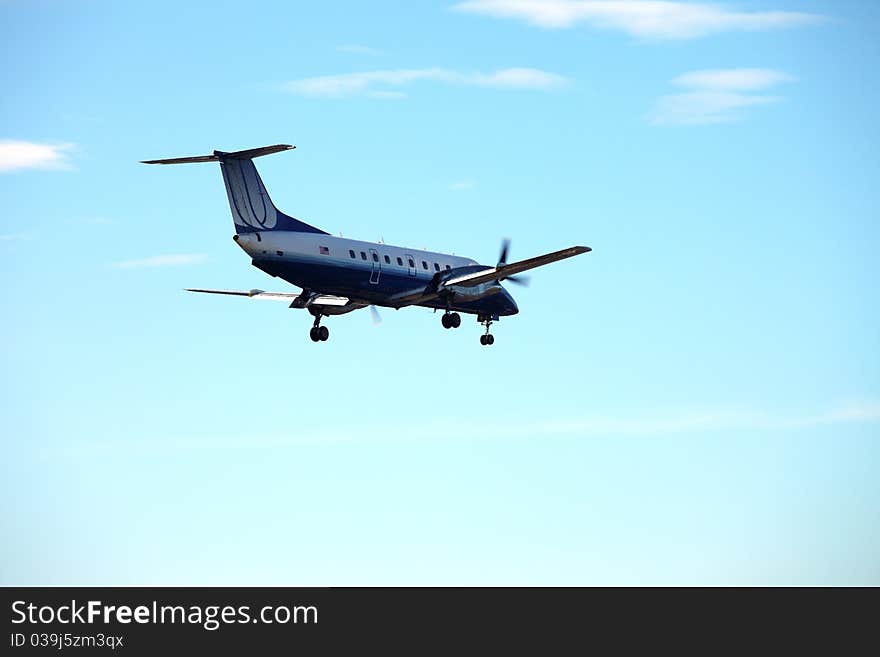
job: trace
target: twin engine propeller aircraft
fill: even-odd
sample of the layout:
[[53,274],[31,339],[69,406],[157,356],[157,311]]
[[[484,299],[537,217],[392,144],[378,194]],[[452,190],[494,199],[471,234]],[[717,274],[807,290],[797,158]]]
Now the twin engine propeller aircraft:
[[375,306],[394,308],[421,306],[444,311],[441,322],[444,328],[458,328],[461,323],[460,313],[473,314],[486,330],[479,340],[483,346],[495,343],[489,327],[501,317],[517,314],[518,308],[502,281],[524,284],[528,281],[518,276],[521,272],[590,251],[590,247],[576,246],[513,263],[507,263],[509,241],[503,242],[498,262],[494,266],[478,264],[475,260],[458,256],[336,237],[279,211],[270,198],[253,162],[254,158],[296,148],[291,145],[281,144],[234,152],[214,151],[212,155],[142,161],[146,164],[171,164],[219,162],[225,184],[236,233],[232,238],[252,259],[252,264],[273,277],[278,277],[300,288],[299,292],[267,292],[257,289],[242,291],[191,288],[186,291],[286,301],[290,308],[307,309],[315,319],[309,336],[313,342],[327,341],[330,329],[320,324],[323,317],[343,314],[370,306],[375,323],[379,321]]

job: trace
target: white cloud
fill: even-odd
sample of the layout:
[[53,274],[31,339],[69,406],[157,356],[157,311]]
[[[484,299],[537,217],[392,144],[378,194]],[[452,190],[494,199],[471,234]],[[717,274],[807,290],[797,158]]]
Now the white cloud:
[[96,215],[97,216],[83,217],[79,217],[69,218],[65,220],[66,223],[76,225],[93,225],[91,226],[108,225],[114,223],[113,219],[104,216]]
[[[394,440],[445,440],[449,439],[476,440],[480,439],[609,438],[637,436],[678,436],[684,434],[709,434],[732,431],[747,432],[766,432],[804,430],[851,424],[871,424],[880,422],[880,401],[868,401],[825,412],[811,413],[774,413],[745,409],[720,409],[669,411],[656,413],[645,413],[635,409],[623,415],[613,416],[583,416],[566,419],[537,420],[511,423],[480,423],[425,425],[412,432],[390,438]],[[137,448],[162,450],[172,445],[175,449],[272,449],[304,444],[389,440],[389,434],[383,425],[362,423],[355,426],[328,426],[302,427],[294,434],[270,434],[219,436],[204,438],[174,437],[163,443],[151,441]],[[97,448],[130,448],[132,443],[101,442],[91,445]]]
[[543,90],[561,87],[568,81],[563,76],[532,68],[508,68],[489,73],[472,72],[466,73],[438,67],[421,69],[382,70],[305,78],[285,83],[282,88],[289,92],[305,96],[338,98],[366,94],[374,97],[399,98],[403,94],[398,88],[422,81],[431,81],[449,84],[509,89],[520,89]]
[[336,47],[338,51],[351,54],[364,55],[368,55],[372,56],[380,53],[380,51],[374,48],[362,45],[354,44],[347,44]]
[[114,267],[124,269],[161,267],[199,264],[207,261],[207,255],[203,254],[170,254],[166,255],[159,255],[141,259],[130,260],[114,263]]
[[689,39],[732,30],[757,31],[812,24],[824,20],[821,16],[799,12],[777,11],[747,12],[735,11],[715,3],[647,0],[467,0],[452,6],[455,11],[505,18],[519,19],[543,28],[569,28],[582,23],[598,28],[619,30],[636,37],[655,39]]
[[403,99],[408,97],[407,93],[400,91],[389,91],[385,90],[383,91],[377,90],[368,92],[367,95],[372,98],[380,99],[393,100]]
[[793,81],[793,77],[785,73],[769,69],[742,68],[740,69],[702,70],[684,74],[674,79],[673,83],[679,86],[694,88],[733,91],[748,91],[766,89],[782,82]]
[[591,434],[614,435],[645,435],[702,431],[710,432],[734,430],[762,431],[771,430],[805,429],[831,425],[880,421],[880,401],[845,406],[828,412],[797,414],[775,414],[752,410],[735,409],[727,410],[689,411],[653,416],[626,418],[592,418],[550,423],[541,427],[535,426],[522,428],[526,432],[541,432],[564,435],[571,434],[587,435]]
[[8,233],[6,234],[0,234],[0,242],[12,242],[32,239],[34,235],[27,233]]
[[475,187],[475,182],[467,180],[460,181],[453,182],[448,188],[453,191],[461,191],[470,190]]
[[54,170],[72,168],[67,158],[67,154],[75,145],[67,143],[56,144],[31,142],[16,140],[0,140],[0,173],[31,169]]
[[769,69],[742,68],[742,69],[703,70],[690,72],[677,77],[672,81],[675,85],[687,88],[684,92],[660,97],[649,117],[651,122],[657,124],[709,124],[731,122],[742,118],[744,108],[778,102],[782,97],[755,93],[795,79],[786,73]]
[[829,413],[814,418],[814,423],[853,422],[868,422],[880,420],[880,401],[867,401],[849,404]]

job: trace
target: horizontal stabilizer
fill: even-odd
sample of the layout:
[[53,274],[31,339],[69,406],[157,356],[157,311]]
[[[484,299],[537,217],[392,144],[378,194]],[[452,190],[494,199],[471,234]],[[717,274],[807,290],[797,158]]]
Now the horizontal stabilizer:
[[163,159],[146,161],[142,161],[142,163],[149,164],[178,164],[191,163],[214,162],[220,159],[213,155],[208,155],[206,156],[180,157],[180,158]]
[[178,164],[193,163],[216,162],[222,159],[242,159],[247,160],[262,156],[284,151],[295,149],[295,146],[286,144],[279,144],[246,150],[231,152],[224,152],[215,150],[212,155],[173,158],[142,161],[142,163],[149,164]]
[[285,144],[278,144],[233,152],[214,151],[214,156],[221,156],[225,159],[251,159],[263,156],[294,149],[297,148],[293,145]]

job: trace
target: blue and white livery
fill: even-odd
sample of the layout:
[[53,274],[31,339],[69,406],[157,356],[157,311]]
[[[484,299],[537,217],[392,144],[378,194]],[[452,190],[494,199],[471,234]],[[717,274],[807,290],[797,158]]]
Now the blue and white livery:
[[281,212],[273,203],[253,162],[253,158],[296,148],[290,145],[281,144],[236,152],[214,151],[212,155],[143,161],[147,164],[175,164],[217,161],[221,167],[236,233],[232,238],[251,257],[253,265],[272,276],[280,278],[300,288],[299,292],[276,293],[259,290],[246,291],[193,289],[187,291],[288,301],[291,308],[307,309],[315,319],[309,336],[314,342],[327,341],[330,330],[321,324],[322,317],[342,314],[370,306],[395,307],[419,306],[442,310],[443,328],[457,328],[461,322],[460,313],[473,314],[486,329],[480,340],[484,346],[495,343],[489,327],[501,317],[517,314],[518,308],[511,294],[500,284],[505,280],[524,283],[517,275],[523,271],[590,251],[589,247],[577,246],[518,262],[507,263],[508,242],[504,242],[498,263],[493,266],[481,265],[474,260],[459,256],[337,237]]

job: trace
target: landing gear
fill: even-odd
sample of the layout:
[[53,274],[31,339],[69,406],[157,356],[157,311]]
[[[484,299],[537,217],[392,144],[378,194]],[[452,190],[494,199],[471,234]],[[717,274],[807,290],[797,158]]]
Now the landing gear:
[[310,331],[310,337],[313,342],[326,341],[329,337],[329,329],[326,327],[320,326],[322,327],[313,327]]
[[492,322],[491,318],[487,318],[483,316],[479,316],[478,319],[480,323],[485,325],[486,329],[485,334],[480,336],[480,341],[481,345],[485,346],[489,346],[494,344],[494,336],[491,334],[489,332]]
[[316,315],[315,318],[314,324],[309,334],[312,342],[327,341],[329,337],[329,329],[324,326],[320,326],[321,315]]
[[449,312],[445,312],[441,319],[442,326],[446,329],[453,328],[458,328],[461,323],[461,319],[459,313]]

